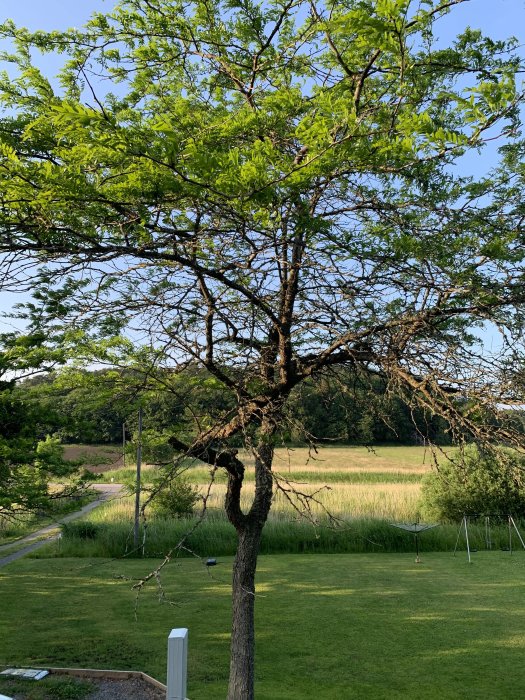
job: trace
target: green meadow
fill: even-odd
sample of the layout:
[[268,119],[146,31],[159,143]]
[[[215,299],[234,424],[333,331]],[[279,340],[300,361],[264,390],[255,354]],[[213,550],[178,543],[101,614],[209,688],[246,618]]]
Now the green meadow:
[[[514,535],[513,552],[501,551],[509,543],[507,529],[495,527],[491,534],[493,551],[485,551],[484,528],[473,524],[469,527],[470,546],[479,549],[468,563],[464,539],[456,524],[442,525],[421,535],[422,563],[415,564],[413,536],[390,525],[395,521],[412,521],[420,517],[421,479],[434,463],[429,451],[415,447],[382,447],[370,452],[364,448],[329,447],[312,454],[302,448],[278,451],[275,468],[282,482],[317,495],[311,510],[319,524],[303,521],[279,491],[263,536],[257,579],[257,668],[256,695],[259,700],[335,700],[461,700],[474,696],[490,700],[519,700],[525,683],[525,553]],[[0,570],[0,599],[2,603],[2,633],[0,637],[0,664],[106,668],[142,670],[164,682],[166,675],[166,638],[172,627],[189,627],[190,640],[188,696],[193,700],[215,700],[225,696],[228,676],[232,553],[235,548],[235,532],[223,516],[224,478],[215,479],[205,519],[187,538],[198,517],[173,522],[149,514],[141,537],[146,558],[137,560],[132,537],[133,497],[127,496],[110,501],[84,518],[64,525],[63,538]],[[156,567],[160,557],[182,539],[186,548],[165,567],[158,582],[149,583],[139,596],[131,587]],[[82,698],[89,689],[51,681],[29,700]],[[209,469],[198,463],[188,463],[185,476],[202,491],[208,488]],[[133,468],[105,472],[103,480],[132,480]],[[143,471],[146,488],[157,471],[146,465]],[[207,570],[201,558],[218,557],[218,566]],[[338,519],[335,527],[328,526],[327,509]],[[14,689],[7,681],[0,680],[0,693]],[[252,473],[248,467],[247,490],[253,488]]]

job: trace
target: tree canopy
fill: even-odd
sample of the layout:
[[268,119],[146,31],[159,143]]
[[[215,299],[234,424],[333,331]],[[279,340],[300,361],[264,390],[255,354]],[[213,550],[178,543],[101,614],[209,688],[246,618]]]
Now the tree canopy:
[[[478,338],[487,323],[509,343],[519,340],[523,291],[523,206],[518,197],[520,108],[523,100],[515,79],[522,66],[514,42],[493,41],[468,27],[447,47],[434,40],[434,25],[461,0],[415,4],[405,0],[346,0],[339,2],[220,0],[123,0],[112,13],[95,15],[85,29],[35,34],[5,23],[0,35],[13,41],[13,54],[3,56],[18,72],[0,80],[0,252],[4,255],[4,287],[37,290],[25,311],[30,330],[63,333],[78,357],[119,367],[134,366],[144,380],[171,388],[165,376],[197,362],[230,397],[213,415],[170,439],[175,449],[228,471],[227,514],[240,536],[234,579],[230,698],[253,698],[253,595],[257,547],[275,488],[283,484],[272,470],[273,442],[292,390],[307,379],[344,365],[362,377],[376,375],[408,402],[445,417],[454,431],[482,439],[513,440],[505,426],[485,419],[516,398],[501,374],[498,354],[487,354]],[[468,152],[483,154],[485,142],[498,138],[507,149],[505,167],[475,178],[461,175],[454,165]],[[231,443],[241,438],[255,457],[256,495],[247,513],[239,507],[245,466]],[[58,85],[32,63],[33,50],[63,52],[65,65]]]

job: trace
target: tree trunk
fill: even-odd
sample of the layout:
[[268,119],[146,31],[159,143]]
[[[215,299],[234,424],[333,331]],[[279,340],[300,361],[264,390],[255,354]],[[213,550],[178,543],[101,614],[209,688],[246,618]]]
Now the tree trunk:
[[231,641],[230,674],[228,693],[228,700],[254,700],[254,666],[255,644],[254,610],[255,602],[255,575],[262,525],[256,524],[256,528],[248,528],[243,532],[239,536],[233,570],[232,593],[232,630]]
[[254,500],[248,514],[236,522],[238,537],[237,549],[233,569],[232,592],[232,623],[230,669],[230,675],[227,700],[254,700],[255,625],[254,620],[255,598],[255,577],[258,553],[262,531],[270,509],[273,491],[271,468],[273,459],[273,447],[267,438],[271,438],[272,428],[267,428],[263,441],[257,446],[255,464],[255,480],[256,484]]

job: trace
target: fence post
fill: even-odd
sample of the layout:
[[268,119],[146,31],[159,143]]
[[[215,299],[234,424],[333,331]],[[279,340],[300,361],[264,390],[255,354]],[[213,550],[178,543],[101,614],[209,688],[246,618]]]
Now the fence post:
[[186,700],[187,676],[188,631],[185,627],[177,629],[172,629],[168,639],[167,691],[167,700]]

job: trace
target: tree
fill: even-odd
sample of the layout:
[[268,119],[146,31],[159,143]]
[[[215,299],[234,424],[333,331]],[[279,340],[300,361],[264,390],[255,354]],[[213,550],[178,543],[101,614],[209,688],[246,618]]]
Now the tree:
[[288,426],[286,422],[278,434],[288,442],[304,441],[306,436],[316,443],[327,442],[345,442],[372,445],[383,443],[413,444],[417,442],[440,444],[450,444],[449,425],[434,414],[408,406],[391,392],[387,384],[375,375],[365,376],[359,382],[351,369],[343,368],[340,372],[332,371],[330,376],[322,376],[300,384],[292,393],[287,403]]
[[[504,178],[493,172],[476,181],[459,175],[453,165],[468,151],[478,152],[489,139],[511,140],[518,133],[520,97],[514,84],[520,61],[513,53],[515,42],[494,42],[467,28],[449,48],[434,43],[433,25],[461,0],[414,5],[405,0],[346,0],[340,3],[273,0],[260,5],[247,0],[123,0],[110,15],[95,15],[84,30],[31,34],[6,22],[1,35],[12,40],[17,76],[1,80],[0,242],[10,288],[32,282],[38,296],[25,310],[30,329],[68,329],[79,358],[133,368],[145,384],[171,389],[179,371],[192,364],[204,368],[211,386],[221,385],[229,399],[200,414],[189,415],[184,431],[173,433],[170,444],[180,453],[227,471],[226,514],[239,535],[232,582],[233,609],[229,700],[253,698],[255,576],[258,546],[276,487],[293,499],[292,488],[272,471],[274,444],[292,390],[306,380],[345,365],[358,376],[376,374],[409,404],[445,417],[455,435],[467,434],[481,441],[513,438],[503,424],[492,432],[483,422],[505,399],[497,357],[486,356],[474,330],[485,324],[515,333],[516,309],[523,301],[522,219],[509,217]],[[57,88],[32,63],[34,48],[65,53],[67,60]],[[242,445],[255,462],[255,496],[247,512],[240,505],[246,463]]]
[[[82,478],[77,479],[79,464],[63,459],[63,450],[58,439],[47,434],[41,428],[48,421],[39,404],[23,399],[16,390],[15,379],[18,371],[27,376],[40,369],[53,366],[60,358],[61,351],[44,350],[44,336],[37,334],[16,338],[12,335],[6,334],[1,337],[0,366],[0,412],[0,521],[16,520],[21,515],[38,512],[52,512],[63,498],[79,493],[83,484]],[[66,476],[68,483],[60,489],[57,483],[52,491],[49,487],[51,482],[63,481]]]
[[180,478],[174,478],[166,485],[164,479],[160,478],[161,487],[156,498],[152,503],[152,507],[155,512],[162,517],[170,518],[181,518],[191,516],[199,497],[198,490],[196,487],[185,480]]

